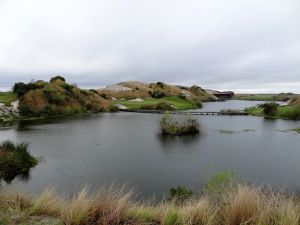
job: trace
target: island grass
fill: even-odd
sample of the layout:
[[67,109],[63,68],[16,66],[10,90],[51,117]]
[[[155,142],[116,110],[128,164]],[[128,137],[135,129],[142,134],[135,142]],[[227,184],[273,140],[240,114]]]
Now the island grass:
[[0,103],[2,103],[6,105],[6,106],[10,106],[12,104],[10,103],[17,100],[17,95],[12,92],[0,92]]
[[[131,190],[107,188],[95,193],[89,193],[86,188],[75,194],[72,198],[68,199],[61,194],[52,190],[47,190],[42,194],[35,197],[31,197],[18,193],[11,194],[11,193],[0,192],[0,215],[6,215],[5,219],[2,216],[0,220],[6,222],[11,220],[15,215],[22,214],[27,216],[21,217],[17,224],[27,224],[26,221],[30,221],[33,217],[44,217],[61,220],[63,224],[74,225],[143,225],[151,224],[156,225],[239,225],[243,224],[260,225],[299,225],[300,219],[300,203],[299,198],[289,195],[281,193],[274,193],[271,189],[251,186],[244,184],[239,184],[230,188],[208,194],[196,195],[187,199],[183,202],[170,201],[166,200],[158,203],[136,201],[134,193]],[[216,182],[222,181],[224,177],[220,177]]]
[[200,125],[196,118],[183,116],[172,115],[165,113],[161,119],[160,124],[161,131],[163,135],[177,136],[186,135],[196,134],[200,132]]
[[130,109],[140,109],[144,107],[152,105],[156,105],[160,103],[169,103],[167,104],[172,105],[177,108],[176,109],[180,110],[184,110],[198,108],[197,105],[192,102],[185,99],[183,99],[177,96],[172,96],[168,97],[159,98],[155,98],[147,97],[149,98],[144,98],[142,102],[138,102],[127,100],[123,100],[113,101],[114,104],[121,104],[129,108]]

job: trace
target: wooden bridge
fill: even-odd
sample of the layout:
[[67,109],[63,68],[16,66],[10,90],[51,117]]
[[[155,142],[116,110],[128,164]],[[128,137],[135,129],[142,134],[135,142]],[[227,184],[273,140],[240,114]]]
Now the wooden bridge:
[[[213,111],[202,112],[200,111],[188,111],[177,110],[173,111],[168,111],[169,114],[188,115],[197,115],[201,116],[206,115],[216,115],[239,116],[245,116],[249,115],[249,113],[242,111],[235,112],[233,113],[225,113]],[[162,110],[136,110],[126,109],[122,109],[120,111],[129,112],[142,113],[159,114],[163,114],[166,112]]]

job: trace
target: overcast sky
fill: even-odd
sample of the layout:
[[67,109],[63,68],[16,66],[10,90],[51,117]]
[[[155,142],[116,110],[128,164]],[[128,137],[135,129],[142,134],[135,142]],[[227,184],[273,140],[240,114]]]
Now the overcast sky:
[[103,0],[0,0],[0,88],[10,87],[17,81],[28,82],[32,79],[48,79],[53,75],[59,74],[65,76],[70,83],[76,83],[82,87],[101,87],[109,84],[127,80],[136,80],[148,82],[160,81],[184,85],[196,84],[205,88],[250,92],[281,92],[290,91],[300,93],[300,0]]

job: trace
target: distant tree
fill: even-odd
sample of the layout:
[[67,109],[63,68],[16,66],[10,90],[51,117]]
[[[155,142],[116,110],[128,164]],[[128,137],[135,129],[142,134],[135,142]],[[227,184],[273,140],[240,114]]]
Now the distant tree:
[[13,87],[13,92],[19,97],[23,96],[28,90],[29,92],[28,86],[27,84],[20,82],[16,83],[15,84]]
[[61,76],[54,76],[56,77],[52,77],[50,80],[50,83],[54,82],[56,80],[60,80],[65,82],[65,78]]

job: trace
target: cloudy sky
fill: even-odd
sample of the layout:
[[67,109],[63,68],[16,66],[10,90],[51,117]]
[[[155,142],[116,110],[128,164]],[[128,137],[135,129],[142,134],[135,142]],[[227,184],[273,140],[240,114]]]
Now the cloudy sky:
[[65,76],[69,82],[85,87],[100,87],[120,81],[133,80],[152,82],[160,81],[185,85],[196,84],[206,88],[252,92],[276,92],[291,91],[300,93],[300,0],[294,0],[100,0],[0,0],[0,88],[10,87],[17,81],[28,82],[32,79],[48,79],[53,75],[59,74]]

